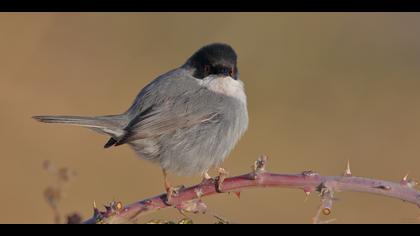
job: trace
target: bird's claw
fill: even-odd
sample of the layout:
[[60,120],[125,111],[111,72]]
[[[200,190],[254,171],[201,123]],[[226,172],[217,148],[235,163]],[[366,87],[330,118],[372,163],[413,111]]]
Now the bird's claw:
[[216,186],[216,191],[220,193],[221,192],[222,192],[223,183],[226,178],[229,174],[229,172],[222,168],[219,168],[218,170],[218,174],[219,174],[217,179]]
[[166,189],[166,198],[165,203],[169,205],[173,205],[172,202],[172,198],[178,196],[179,192],[186,187],[182,185],[179,186],[173,187],[172,186],[167,188]]
[[201,180],[201,185],[204,185],[208,183],[215,183],[214,177],[213,179],[206,171],[203,175],[202,182]]

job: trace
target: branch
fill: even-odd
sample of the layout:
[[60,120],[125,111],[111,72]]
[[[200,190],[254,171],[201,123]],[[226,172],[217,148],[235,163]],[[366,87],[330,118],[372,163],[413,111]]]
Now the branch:
[[[247,174],[224,179],[222,192],[234,192],[239,196],[241,190],[253,187],[272,187],[291,188],[302,189],[307,196],[314,192],[319,192],[321,197],[321,204],[319,212],[321,212],[325,215],[330,215],[334,199],[333,194],[337,192],[347,191],[352,192],[361,192],[385,196],[402,200],[402,201],[414,204],[420,207],[420,192],[414,188],[417,184],[414,180],[410,180],[406,175],[399,183],[380,180],[352,176],[349,165],[342,176],[322,176],[315,172],[311,171],[305,171],[299,174],[283,174],[266,172],[265,169],[267,159],[264,155],[255,162],[253,171]],[[217,189],[217,181],[220,176],[214,180],[206,181],[191,187],[181,189],[171,200],[172,206],[166,203],[166,194],[161,195],[142,200],[126,206],[123,206],[121,202],[113,202],[107,206],[105,211],[99,211],[94,203],[94,213],[93,217],[85,221],[84,224],[109,223],[126,223],[135,222],[139,217],[163,208],[174,207],[183,212],[192,212],[197,213],[206,211],[206,206],[201,200],[202,197],[220,193]],[[319,214],[313,220],[317,224]]]

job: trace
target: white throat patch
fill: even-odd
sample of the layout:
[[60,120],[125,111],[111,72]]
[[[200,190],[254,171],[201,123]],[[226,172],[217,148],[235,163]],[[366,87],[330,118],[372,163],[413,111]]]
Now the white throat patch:
[[214,92],[226,95],[227,96],[233,97],[241,101],[246,104],[246,95],[244,91],[244,87],[243,82],[239,80],[235,80],[232,78],[228,76],[223,76],[225,77],[211,75],[206,77],[201,80],[198,80],[199,84]]

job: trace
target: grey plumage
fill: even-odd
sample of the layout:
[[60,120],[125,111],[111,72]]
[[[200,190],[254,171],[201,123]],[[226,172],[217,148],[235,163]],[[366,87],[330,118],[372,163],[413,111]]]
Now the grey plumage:
[[42,122],[71,124],[86,127],[107,135],[111,136],[105,147],[117,146],[124,144],[130,145],[140,157],[159,164],[165,170],[178,174],[185,175],[202,174],[212,167],[217,167],[228,155],[248,127],[248,118],[246,100],[241,81],[237,78],[236,55],[230,46],[223,44],[211,44],[199,50],[182,66],[158,77],[145,87],[137,96],[130,108],[125,112],[119,115],[92,117],[60,116],[38,116],[34,118]]
[[125,121],[124,117],[120,115],[113,115],[109,116],[90,117],[74,116],[34,116],[33,118],[41,122],[48,123],[59,123],[72,125],[86,127],[98,132],[99,133],[110,135],[112,137],[118,137],[124,134],[123,124]]

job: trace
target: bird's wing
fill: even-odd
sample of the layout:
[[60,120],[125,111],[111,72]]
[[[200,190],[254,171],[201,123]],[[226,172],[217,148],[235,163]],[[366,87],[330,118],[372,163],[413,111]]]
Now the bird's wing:
[[173,109],[169,102],[165,102],[164,104],[156,105],[149,108],[150,110],[135,119],[130,125],[126,127],[126,135],[117,142],[116,145],[120,145],[134,140],[155,137],[165,134],[171,133],[179,129],[192,127],[199,124],[215,122],[220,118],[220,113],[209,111],[192,111],[180,112]]
[[141,103],[137,104],[137,113],[125,128],[125,135],[117,139],[112,139],[104,146],[120,145],[135,140],[155,137],[174,132],[179,129],[192,127],[201,124],[215,122],[221,118],[221,114],[217,109],[220,99],[210,91],[198,85],[193,78],[179,77],[171,77],[162,79],[146,87],[141,93]]

